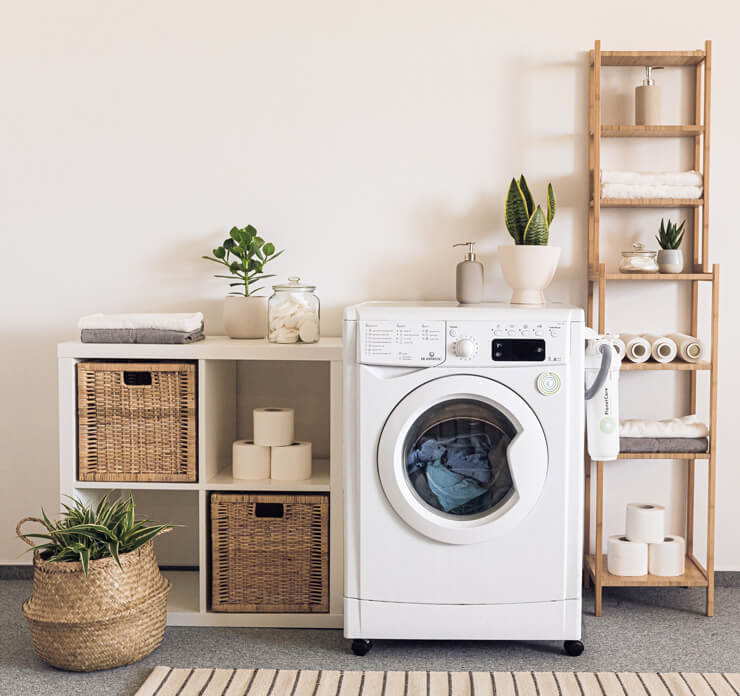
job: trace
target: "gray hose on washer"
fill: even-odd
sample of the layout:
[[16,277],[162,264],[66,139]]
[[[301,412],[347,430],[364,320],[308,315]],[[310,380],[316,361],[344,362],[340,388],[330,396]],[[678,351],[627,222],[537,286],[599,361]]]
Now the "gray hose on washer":
[[601,388],[607,379],[609,371],[611,367],[612,354],[612,349],[609,345],[603,344],[600,347],[600,351],[602,355],[601,364],[595,379],[591,387],[585,389],[585,400],[591,400]]

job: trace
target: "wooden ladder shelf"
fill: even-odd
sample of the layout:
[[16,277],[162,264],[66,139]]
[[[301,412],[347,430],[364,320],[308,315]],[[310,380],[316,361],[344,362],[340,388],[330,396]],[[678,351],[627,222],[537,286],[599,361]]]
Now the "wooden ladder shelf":
[[[709,361],[693,364],[681,362],[661,363],[623,363],[622,371],[675,370],[688,372],[690,411],[695,413],[697,404],[697,371],[709,371],[709,453],[622,453],[618,459],[684,460],[687,468],[686,534],[687,553],[685,574],[675,577],[646,576],[632,577],[617,576],[609,573],[604,552],[604,462],[591,460],[586,453],[585,482],[585,537],[584,582],[593,582],[595,589],[595,615],[602,615],[602,593],[604,587],[706,587],[706,615],[714,614],[714,561],[716,462],[717,352],[719,296],[719,265],[709,266],[709,174],[711,89],[711,42],[706,40],[704,50],[688,51],[602,51],[598,39],[590,53],[589,131],[590,201],[588,213],[588,251],[587,322],[601,333],[606,333],[606,299],[607,281],[671,281],[688,282],[691,286],[690,334],[697,335],[699,314],[699,286],[702,281],[711,283],[711,348]],[[693,138],[693,168],[703,173],[703,199],[600,199],[601,138],[672,137]],[[686,208],[691,211],[693,247],[691,270],[680,274],[626,274],[607,272],[600,255],[600,220],[602,208],[665,208]],[[648,65],[677,66],[692,70],[695,78],[695,104],[693,124],[656,126],[609,125],[601,121],[601,73],[604,66],[644,66]],[[707,516],[706,565],[702,564],[694,555],[695,488],[696,460],[707,461]],[[595,526],[595,546],[592,553],[590,544],[592,512]],[[592,507],[592,470],[596,470],[595,493],[595,511]]]

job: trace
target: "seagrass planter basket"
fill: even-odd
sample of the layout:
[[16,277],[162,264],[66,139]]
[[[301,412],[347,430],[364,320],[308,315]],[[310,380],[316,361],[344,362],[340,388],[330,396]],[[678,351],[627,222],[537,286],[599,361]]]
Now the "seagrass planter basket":
[[[34,552],[34,571],[32,596],[23,604],[23,612],[29,624],[33,646],[39,657],[54,667],[72,671],[91,671],[111,668],[136,662],[155,650],[162,642],[166,625],[167,598],[171,585],[160,573],[153,548],[152,539],[134,551],[120,555],[120,568],[113,558],[91,559],[87,578],[80,562],[51,562],[44,560],[38,552]],[[37,518],[24,518],[17,526],[17,535],[31,545],[21,532],[21,526],[28,521],[44,523]]]
[[328,537],[329,523],[329,501],[327,495],[213,493],[210,498],[211,518],[211,610],[220,612],[271,613],[320,613],[329,611]]
[[197,482],[197,442],[196,365],[191,362],[108,362],[92,361],[77,363],[78,477],[79,481]]

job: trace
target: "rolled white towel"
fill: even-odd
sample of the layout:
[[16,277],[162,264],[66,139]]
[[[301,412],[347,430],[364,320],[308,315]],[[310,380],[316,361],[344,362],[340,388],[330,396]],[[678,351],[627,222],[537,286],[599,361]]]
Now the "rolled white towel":
[[628,360],[637,363],[642,363],[647,361],[651,355],[651,345],[646,339],[639,335],[623,333],[619,335],[625,346],[625,355]]
[[672,438],[683,437],[688,438],[707,437],[709,433],[708,427],[695,414],[683,417],[660,420],[629,419],[620,421],[620,437],[633,438],[637,437],[658,438]]
[[601,185],[601,198],[619,198],[624,199],[647,198],[697,199],[701,197],[703,190],[701,186],[681,186],[659,185],[629,184],[620,184],[609,183]]
[[608,171],[601,169],[601,184],[608,184],[658,185],[663,186],[688,186],[703,187],[703,175],[697,171],[661,172]]
[[671,339],[676,343],[678,351],[678,355],[683,361],[694,363],[700,361],[704,357],[705,349],[702,341],[697,338],[681,333],[669,333],[666,337]]
[[198,330],[203,325],[203,315],[200,311],[193,313],[164,313],[94,314],[83,317],[79,320],[78,326],[80,330],[89,329],[152,329],[172,331],[189,332]]
[[677,345],[671,338],[654,334],[642,334],[642,337],[650,343],[651,349],[651,355],[656,362],[665,363],[673,361],[677,354]]

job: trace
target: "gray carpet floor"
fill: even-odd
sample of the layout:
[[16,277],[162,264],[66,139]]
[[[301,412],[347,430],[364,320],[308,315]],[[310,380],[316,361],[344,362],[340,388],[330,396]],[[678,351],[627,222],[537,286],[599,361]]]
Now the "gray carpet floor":
[[317,669],[537,671],[740,671],[740,587],[717,587],[716,616],[710,619],[703,615],[705,591],[694,589],[612,589],[605,592],[604,617],[594,618],[592,596],[587,594],[584,604],[584,654],[575,659],[563,655],[560,642],[521,643],[400,641],[377,641],[372,651],[362,659],[351,654],[340,630],[319,630],[208,628],[168,628],[162,647],[140,663],[110,671],[86,674],[66,673],[50,668],[35,657],[20,606],[30,592],[30,581],[2,580],[0,584],[0,694],[4,696],[47,695],[129,695],[134,693],[155,664],[177,667],[247,667]]

